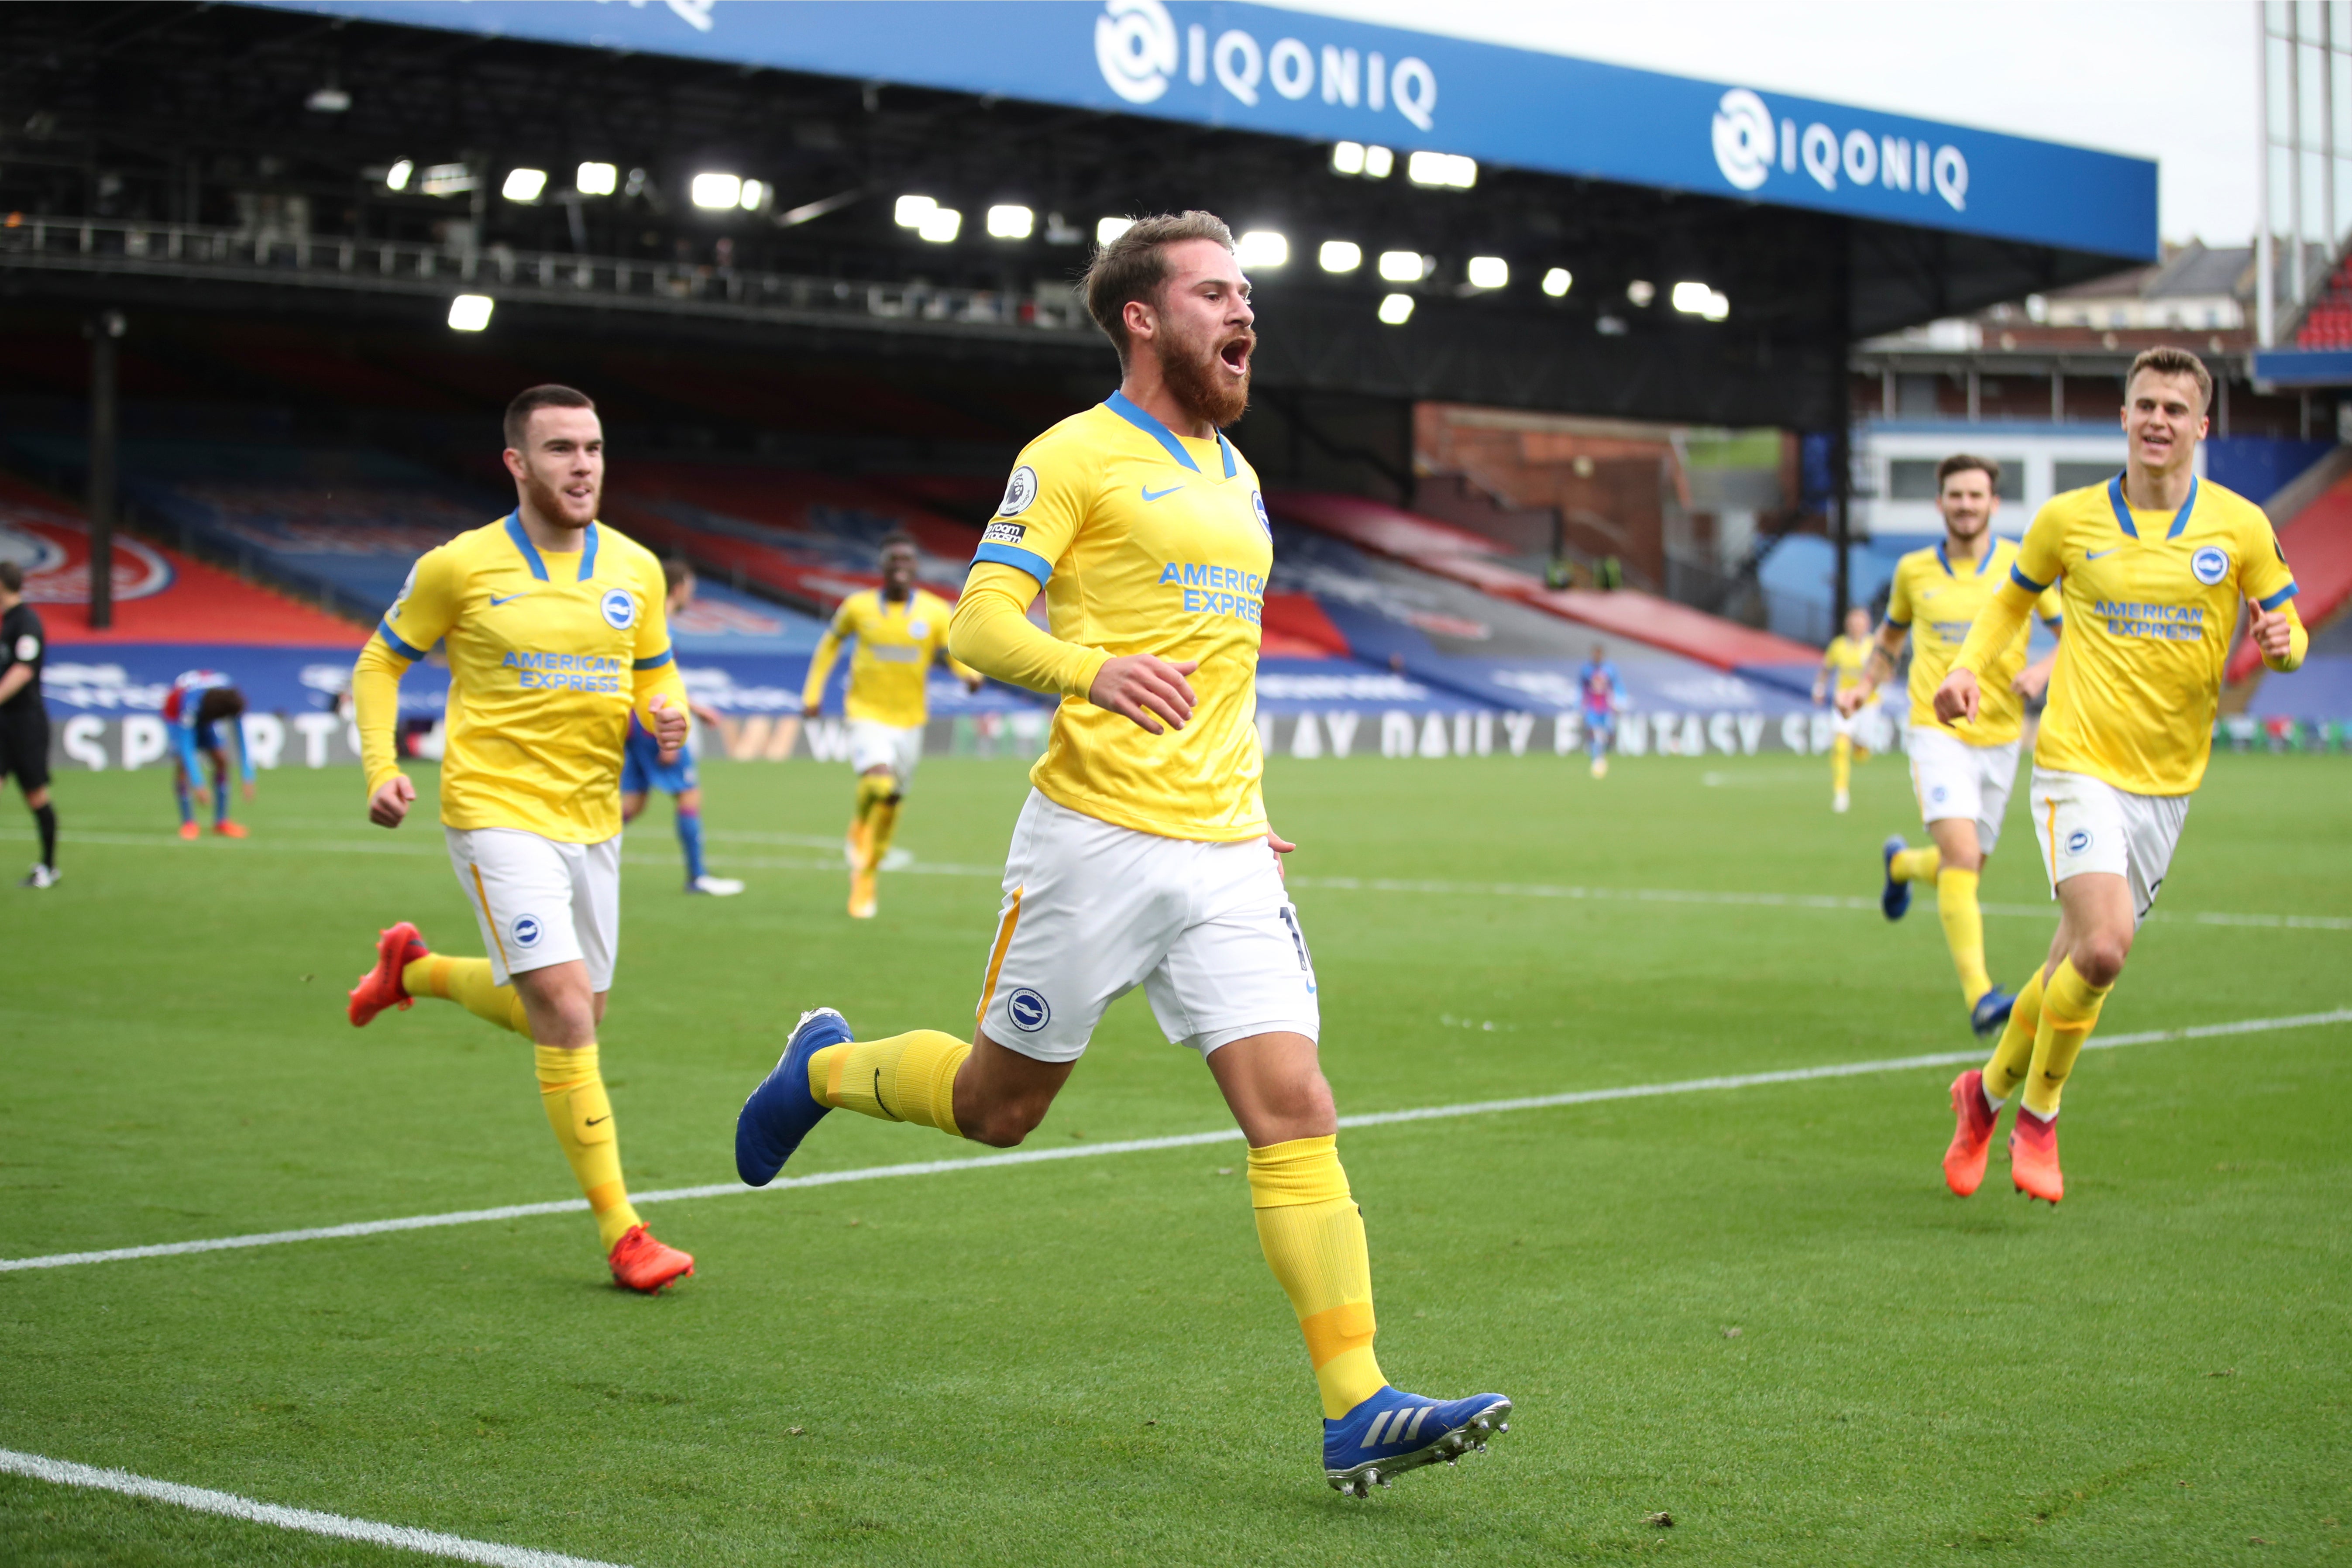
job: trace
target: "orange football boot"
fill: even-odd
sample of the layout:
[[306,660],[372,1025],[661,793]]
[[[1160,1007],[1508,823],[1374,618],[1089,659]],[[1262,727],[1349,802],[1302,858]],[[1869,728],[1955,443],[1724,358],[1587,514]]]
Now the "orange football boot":
[[870,825],[863,819],[853,819],[847,831],[845,846],[847,861],[853,869],[863,867],[867,860],[871,838]]
[[853,871],[847,913],[854,919],[870,919],[875,917],[877,908],[877,875],[873,869],[861,868]]
[[1969,1069],[1956,1077],[1950,1087],[1950,1097],[1956,1118],[1956,1129],[1942,1162],[1948,1186],[1954,1194],[1966,1197],[1979,1189],[1986,1170],[1990,1142],[1999,1116],[1988,1104],[1983,1090],[1981,1069]]
[[643,1224],[630,1227],[614,1247],[608,1258],[616,1284],[647,1294],[657,1293],[677,1279],[693,1275],[695,1262],[690,1255],[659,1242]]
[[402,981],[405,965],[430,953],[414,923],[403,921],[380,932],[376,962],[349,994],[348,1013],[353,1026],[364,1026],[384,1009],[394,1007],[406,1011],[415,1001]]
[[223,819],[215,824],[215,831],[217,836],[236,839],[242,839],[248,837],[247,829],[235,821]]
[[2055,1206],[2063,1196],[2063,1181],[2059,1161],[2054,1116],[2046,1121],[2020,1107],[2010,1142],[2012,1178],[2016,1189],[2032,1198],[2039,1197]]
[[191,820],[183,822],[179,827],[179,837],[185,841],[195,841],[199,837],[201,831],[197,824]]

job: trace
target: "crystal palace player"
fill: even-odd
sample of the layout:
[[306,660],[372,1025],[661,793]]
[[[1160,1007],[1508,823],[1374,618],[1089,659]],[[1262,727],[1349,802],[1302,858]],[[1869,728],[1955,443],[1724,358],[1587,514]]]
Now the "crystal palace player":
[[2002,661],[2041,593],[2062,578],[2066,626],[2038,735],[2028,804],[2061,918],[2046,963],[2019,993],[2002,1037],[1984,1068],[1962,1073],[1950,1089],[1957,1126],[1944,1163],[1948,1185],[1963,1196],[1979,1185],[2000,1104],[2022,1083],[2024,1090],[2009,1146],[2017,1188],[2055,1205],[2063,1194],[2055,1129],[2062,1090],[2162,883],[2208,758],[2220,688],[2242,598],[2248,603],[2248,632],[2270,669],[2287,672],[2301,665],[2309,641],[2291,602],[2297,588],[2267,517],[2253,503],[2195,475],[2195,447],[2205,434],[2212,379],[2200,359],[2183,349],[2154,348],[2138,354],[2126,381],[2126,468],[2105,484],[2055,496],[2033,520],[2004,586],[1985,605],[1934,700],[1941,721],[1977,721],[1986,703],[1979,685]]
[[[1501,1395],[1433,1401],[1390,1388],[1378,1367],[1365,1231],[1336,1151],[1337,1113],[1318,1062],[1318,1010],[1309,953],[1284,888],[1262,794],[1253,685],[1271,538],[1255,476],[1219,431],[1245,408],[1254,314],[1225,224],[1199,212],[1141,220],[1096,254],[1084,283],[1090,312],[1118,349],[1125,377],[1112,398],[1055,426],[1024,450],[953,616],[954,652],[984,674],[1063,697],[1013,836],[972,1044],[930,1029],[864,1041],[830,1008],[804,1014],[776,1068],[748,1099],[738,1124],[738,1171],[754,1186],[771,1181],[817,1121],[836,1107],[1010,1147],[1040,1122],[1109,1003],[1140,984],[1168,1038],[1201,1052],[1248,1141],[1247,1172],[1260,1242],[1303,1327],[1323,1405],[1326,1478],[1344,1491],[1482,1445],[1511,1409]],[[1039,631],[1024,614],[1042,589],[1052,630]]]
[[1591,773],[1596,780],[1607,773],[1607,749],[1613,740],[1622,689],[1620,679],[1604,644],[1596,643],[1578,676],[1583,729],[1591,759]]
[[489,959],[435,955],[404,921],[381,933],[377,963],[351,994],[350,1018],[357,1026],[419,994],[448,999],[531,1040],[545,1114],[593,1215],[615,1280],[649,1293],[692,1271],[692,1258],[651,1237],[628,1201],[596,1042],[618,945],[621,753],[632,712],[659,742],[663,760],[675,759],[688,736],[687,695],[668,646],[662,568],[647,550],[596,521],[604,466],[602,429],[591,400],[569,387],[544,385],[520,394],[505,415],[506,463],[518,487],[517,510],[424,555],[359,659],[352,679],[372,822],[396,828],[416,797],[394,749],[399,681],[405,669],[446,637],[452,680],[440,808],[453,868],[477,919]]

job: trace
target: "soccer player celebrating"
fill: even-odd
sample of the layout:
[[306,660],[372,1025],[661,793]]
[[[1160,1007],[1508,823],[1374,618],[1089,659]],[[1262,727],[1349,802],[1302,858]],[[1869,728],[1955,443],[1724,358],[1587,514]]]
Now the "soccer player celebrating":
[[245,795],[249,801],[255,795],[255,769],[241,730],[246,700],[226,675],[211,670],[191,670],[177,677],[162,709],[173,745],[174,794],[181,818],[181,838],[193,841],[200,835],[194,809],[205,802],[205,789],[201,780],[203,763],[209,761],[214,784],[215,832],[221,837],[243,838],[247,830],[229,818],[228,762],[220,727],[225,723],[236,731],[239,769]]
[[[1916,796],[1933,844],[1915,851],[1898,836],[1885,843],[1882,909],[1891,921],[1907,912],[1914,881],[1935,886],[1940,920],[1976,1034],[1987,1038],[2004,1026],[2013,998],[1989,977],[1978,889],[1983,863],[1998,841],[2018,762],[2025,699],[2040,695],[2049,680],[2050,658],[2027,666],[2029,631],[2022,624],[1985,673],[1990,687],[1976,720],[1947,725],[1936,717],[1934,695],[1986,601],[2005,583],[2017,554],[2016,543],[1991,535],[2000,469],[1995,460],[1961,453],[1939,463],[1937,505],[1948,530],[1942,543],[1904,555],[1895,567],[1886,616],[1858,681],[1837,694],[1838,711],[1850,718],[1871,700],[1909,638],[1915,646],[1907,689],[1911,703],[1908,749]],[[2054,627],[2063,618],[2058,593],[2053,586],[2042,594],[2038,608]]]
[[[1861,684],[1862,672],[1871,655],[1869,610],[1858,605],[1847,610],[1844,632],[1828,645],[1812,689],[1812,701],[1818,706],[1829,698],[1842,697]],[[1850,809],[1850,780],[1859,712],[1840,703],[1833,709],[1832,760],[1833,791],[1832,810],[1842,815]]]
[[[1272,541],[1255,477],[1220,430],[1246,408],[1254,316],[1227,226],[1212,214],[1146,217],[1097,252],[1084,280],[1088,310],[1118,349],[1124,379],[1110,399],[1053,427],[1024,449],[975,559],[950,634],[956,655],[991,676],[1063,697],[1013,838],[972,1044],[931,1029],[861,1041],[831,1008],[804,1013],[774,1071],[748,1098],[737,1124],[737,1167],[747,1184],[766,1184],[830,1109],[917,1123],[997,1147],[1017,1145],[1044,1117],[1109,1002],[1141,984],[1169,1040],[1199,1050],[1246,1137],[1249,1187],[1263,1249],[1303,1329],[1324,1408],[1324,1469],[1332,1487],[1359,1495],[1397,1472],[1474,1449],[1505,1426],[1511,1403],[1496,1394],[1438,1402],[1389,1387],[1377,1363],[1366,1234],[1336,1151],[1337,1112],[1318,1061],[1318,1011],[1311,960],[1276,858],[1293,848],[1271,831],[1262,797],[1253,685]],[[1024,614],[1042,588],[1051,631],[1039,631]]]
[[692,1258],[653,1238],[628,1201],[596,1042],[616,956],[621,830],[617,781],[631,712],[659,740],[661,761],[675,760],[688,734],[687,698],[668,646],[662,572],[649,551],[596,521],[605,462],[601,426],[590,398],[568,387],[543,384],[520,393],[505,414],[505,462],[518,487],[517,510],[421,557],[352,674],[372,822],[398,827],[416,797],[394,750],[399,681],[405,669],[446,637],[452,680],[440,797],[446,839],[458,882],[473,908],[489,958],[454,958],[431,952],[405,921],[381,933],[377,963],[350,994],[354,1026],[420,994],[449,999],[532,1040],[544,1111],[594,1216],[616,1282],[648,1294],[693,1271]]
[[1583,727],[1591,762],[1591,777],[1604,778],[1607,772],[1607,748],[1613,739],[1621,683],[1605,645],[1596,642],[1578,678],[1581,704]]
[[38,616],[23,598],[23,566],[14,560],[0,560],[0,783],[15,776],[39,833],[40,857],[19,884],[36,889],[52,887],[60,879],[56,864],[57,818],[48,790],[49,723],[39,683],[46,655],[46,630]]
[[[660,739],[646,730],[631,715],[621,774],[621,817],[625,826],[644,812],[651,790],[660,789],[674,798],[676,828],[686,862],[685,891],[689,894],[726,896],[740,894],[745,886],[740,879],[709,876],[705,868],[700,812],[701,800],[690,742],[679,748],[674,758],[665,762]],[[690,564],[675,556],[661,562],[667,590],[665,612],[671,625],[692,602],[697,583]],[[719,725],[719,714],[705,706],[689,702],[688,713],[709,725]]]
[[1979,722],[1987,704],[1980,684],[1999,669],[2040,595],[2062,578],[2066,626],[2037,740],[2028,804],[2061,918],[2046,963],[2018,994],[2007,1025],[1985,1068],[1962,1073],[1950,1087],[1957,1128],[1943,1162],[1948,1186],[1965,1197],[1979,1185],[2000,1105],[2024,1085],[2009,1147],[2016,1188],[2056,1205],[2064,1192],[2054,1129],[2063,1086],[2159,889],[2210,754],[2212,722],[2241,597],[2247,601],[2248,633],[2273,671],[2298,668],[2309,641],[2291,602],[2297,588],[2267,517],[2252,502],[2195,474],[2196,446],[2205,434],[2212,379],[2194,353],[2165,346],[2141,352],[2126,380],[2126,468],[2109,482],[2053,497],[2029,527],[2005,584],[1983,606],[1934,699],[1942,723]]
[[846,846],[851,865],[850,917],[868,920],[877,912],[877,875],[890,845],[905,792],[920,758],[928,715],[928,672],[936,659],[944,661],[974,691],[984,678],[948,653],[950,606],[916,584],[916,542],[905,532],[893,532],[882,542],[879,561],[883,586],[852,595],[843,601],[812,659],[803,691],[803,716],[819,715],[825,686],[843,643],[856,638],[845,704],[857,793]]

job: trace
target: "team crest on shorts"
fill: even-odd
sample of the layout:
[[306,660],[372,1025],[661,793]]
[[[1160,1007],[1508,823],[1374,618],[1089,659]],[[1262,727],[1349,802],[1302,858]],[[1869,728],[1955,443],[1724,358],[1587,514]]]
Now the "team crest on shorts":
[[2227,552],[2218,547],[2210,545],[2199,549],[2192,555],[2190,563],[2192,574],[2200,584],[2209,586],[2218,585],[2228,575],[2230,562]]
[[2066,852],[2072,855],[2079,855],[2087,850],[2092,841],[2092,836],[2087,830],[2078,829],[2069,835],[2065,846]]
[[1021,987],[1013,991],[1007,998],[1006,1014],[1015,1028],[1026,1033],[1034,1033],[1043,1028],[1050,1020],[1050,1006],[1041,994],[1028,987]]
[[1009,517],[1017,515],[1034,500],[1039,491],[1039,480],[1033,467],[1023,465],[1015,468],[1010,479],[997,514]]
[[635,599],[625,590],[614,589],[604,594],[600,600],[600,610],[604,619],[615,629],[624,630],[629,629],[636,620],[637,609]]
[[1937,804],[1942,804],[1948,797],[1949,789],[1946,786],[1939,785],[1935,787],[1931,793],[1931,800]]
[[526,914],[516,918],[511,928],[511,936],[517,947],[526,949],[534,947],[543,933],[543,928],[538,918],[532,915]]

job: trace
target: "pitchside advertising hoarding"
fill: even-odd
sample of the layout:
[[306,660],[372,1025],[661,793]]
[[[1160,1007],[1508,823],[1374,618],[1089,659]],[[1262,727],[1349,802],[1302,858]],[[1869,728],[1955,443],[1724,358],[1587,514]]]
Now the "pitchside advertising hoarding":
[[1349,140],[1557,174],[1712,195],[2149,261],[2158,258],[2157,164],[2144,160],[1761,90],[1248,5],[1200,0],[904,0],[892,4],[807,0],[789,5],[732,0],[254,0],[285,8],[601,48],[657,53],[993,95],[1322,141]]

